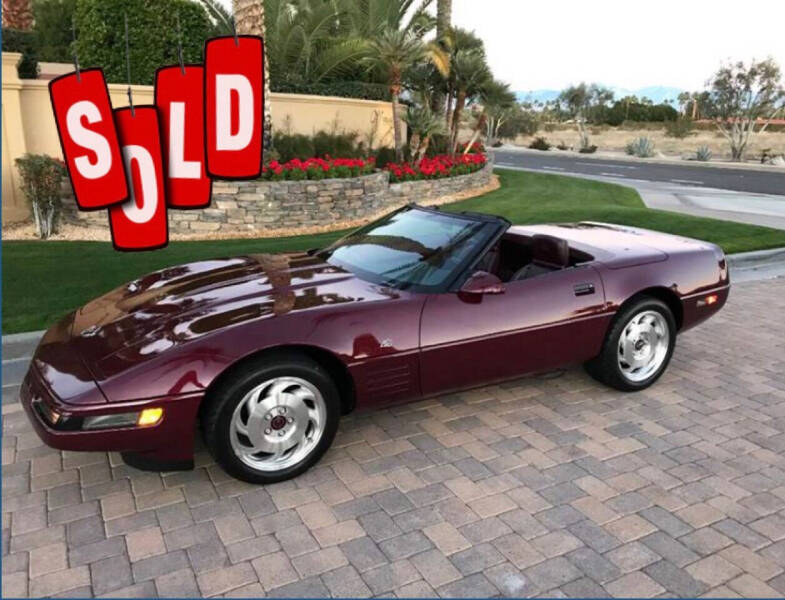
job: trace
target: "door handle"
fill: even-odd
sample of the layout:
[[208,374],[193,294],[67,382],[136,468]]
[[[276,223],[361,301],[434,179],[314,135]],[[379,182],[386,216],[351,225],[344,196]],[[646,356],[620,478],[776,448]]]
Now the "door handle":
[[591,283],[582,283],[574,285],[574,292],[575,296],[581,296],[593,294],[595,293],[595,286]]

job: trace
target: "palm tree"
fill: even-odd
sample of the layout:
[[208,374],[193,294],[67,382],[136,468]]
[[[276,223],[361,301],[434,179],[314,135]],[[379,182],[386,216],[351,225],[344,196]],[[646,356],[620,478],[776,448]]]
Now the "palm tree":
[[412,132],[409,145],[410,153],[410,157],[413,162],[417,162],[421,160],[426,153],[429,146],[431,137],[435,134],[441,132],[443,128],[443,120],[431,110],[427,102],[423,102],[421,106],[408,106],[406,114],[402,117]]
[[3,27],[25,31],[32,29],[33,25],[33,13],[31,0],[2,0],[2,23]]
[[447,58],[435,45],[423,43],[419,37],[412,31],[386,28],[376,37],[368,42],[369,55],[363,59],[370,69],[380,73],[388,83],[392,100],[394,137],[396,160],[400,162],[403,158],[401,117],[399,107],[399,101],[404,73],[414,65],[425,60],[430,60],[443,73],[447,68]]
[[[233,11],[237,33],[261,36],[264,41],[265,35],[264,4],[263,0],[232,0]],[[272,130],[270,78],[269,64],[266,47],[263,54],[264,63],[264,100],[263,148],[269,151],[272,141]]]
[[452,5],[452,0],[437,0],[437,21],[436,32],[437,38],[444,38],[448,33],[451,27]]
[[451,120],[450,141],[450,151],[454,154],[457,149],[461,115],[467,100],[478,94],[491,77],[484,54],[474,50],[460,50],[455,55],[451,64],[451,73],[454,81],[455,91],[455,106]]
[[273,77],[283,79],[300,79],[307,82],[318,82],[329,78],[343,75],[354,68],[367,50],[366,41],[352,34],[347,25],[344,12],[335,3],[322,0],[265,0],[266,42],[269,52],[269,61]]

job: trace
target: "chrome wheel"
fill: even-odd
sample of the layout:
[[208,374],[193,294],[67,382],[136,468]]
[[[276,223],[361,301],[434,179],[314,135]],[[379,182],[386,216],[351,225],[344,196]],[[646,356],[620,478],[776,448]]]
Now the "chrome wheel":
[[632,382],[641,382],[655,374],[666,359],[668,355],[670,340],[670,333],[668,323],[663,315],[656,311],[648,310],[637,314],[626,324],[619,338],[618,347],[618,364],[623,377]]
[[257,386],[247,393],[234,410],[230,423],[230,435],[231,445],[236,457],[252,469],[268,472],[283,470],[299,463],[313,450],[323,435],[326,421],[326,404],[318,388],[304,379],[294,377],[276,377]]

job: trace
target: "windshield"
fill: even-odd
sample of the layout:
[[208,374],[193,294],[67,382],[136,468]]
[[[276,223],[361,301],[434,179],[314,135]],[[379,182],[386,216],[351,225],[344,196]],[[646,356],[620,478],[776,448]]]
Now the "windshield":
[[330,263],[345,269],[368,281],[402,289],[410,288],[416,291],[435,291],[449,284],[458,273],[490,240],[498,230],[499,224],[492,221],[471,219],[460,215],[408,208],[379,220],[343,238],[318,254]]

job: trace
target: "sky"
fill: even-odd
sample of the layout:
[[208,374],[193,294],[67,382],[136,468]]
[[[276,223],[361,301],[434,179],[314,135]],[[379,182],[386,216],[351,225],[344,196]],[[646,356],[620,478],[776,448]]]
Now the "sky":
[[671,86],[689,90],[702,89],[705,82],[724,60],[746,60],[771,56],[785,69],[785,0],[747,0],[741,4],[724,0],[656,0],[650,3],[627,0],[564,0],[558,3],[539,0],[453,0],[453,24],[473,30],[484,40],[489,63],[496,77],[511,84],[514,90],[560,89],[583,80],[630,89],[653,85]]
[[[489,63],[496,77],[511,84],[513,90],[561,89],[572,83],[583,81],[630,89],[648,86],[671,86],[693,91],[702,89],[705,82],[724,60],[747,60],[771,56],[785,69],[785,0],[746,0],[742,2],[725,0],[658,0],[643,2],[632,0],[562,0],[558,2],[543,0],[453,0],[453,24],[474,31],[484,40]],[[220,0],[228,8],[232,0]]]

